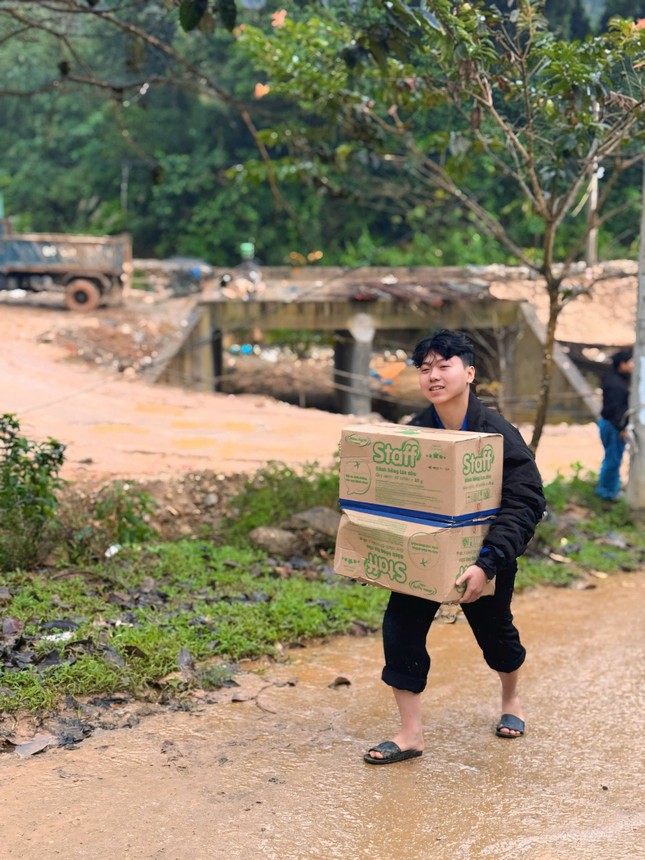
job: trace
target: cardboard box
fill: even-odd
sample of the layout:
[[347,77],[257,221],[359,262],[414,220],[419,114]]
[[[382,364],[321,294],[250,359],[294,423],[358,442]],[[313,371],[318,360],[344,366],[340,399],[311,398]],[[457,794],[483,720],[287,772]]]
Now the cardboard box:
[[[458,601],[460,594],[454,582],[477,558],[485,535],[500,504],[503,466],[503,436],[495,434],[442,430],[390,424],[350,425],[342,430],[340,448],[340,502],[343,513],[337,537],[333,569],[339,574],[394,590],[442,602]],[[484,594],[494,594],[495,585],[494,581],[487,584]]]
[[[455,586],[455,580],[476,560],[489,524],[460,525],[443,528],[361,512],[348,511],[343,513],[339,527],[334,558],[334,569],[336,573],[364,582],[443,603],[458,601],[461,595]],[[494,580],[487,584],[484,595],[494,594],[495,586]]]
[[391,424],[350,425],[342,430],[340,449],[340,488],[341,508],[346,509],[345,501],[359,507],[384,506],[392,513],[399,511],[416,511],[428,516],[459,518],[470,514],[496,510],[500,506],[503,462],[503,436],[496,434],[442,430]]

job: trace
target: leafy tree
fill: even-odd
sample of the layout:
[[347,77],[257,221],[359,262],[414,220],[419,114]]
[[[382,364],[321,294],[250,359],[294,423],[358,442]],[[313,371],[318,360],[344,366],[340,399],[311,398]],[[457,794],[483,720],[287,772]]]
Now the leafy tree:
[[[419,196],[416,179],[369,153],[362,165],[354,150],[366,126],[361,121],[326,141],[315,112],[304,113],[289,100],[254,95],[259,76],[223,25],[224,7],[193,0],[172,4],[153,0],[88,4],[85,0],[51,0],[46,4],[24,0],[0,2],[0,70],[0,143],[3,153],[0,181],[9,210],[22,228],[109,232],[126,229],[133,234],[137,255],[182,254],[202,256],[224,265],[236,257],[240,239],[252,237],[263,260],[282,264],[291,254],[295,261],[314,248],[323,248],[326,262],[357,266],[395,258],[400,264],[506,261],[508,252],[484,234],[473,215],[440,189]],[[482,160],[477,179],[479,200],[489,211],[505,211],[523,248],[532,244],[539,225],[512,185]],[[625,246],[636,240],[636,222],[624,213],[601,230],[601,243],[617,239]],[[255,11],[257,0],[242,0],[235,11],[237,23],[259,23],[272,32],[270,12]],[[452,118],[439,103],[423,119],[427,136],[444,132]],[[558,27],[558,14],[569,20],[578,0],[553,5],[552,27]],[[616,184],[613,195],[634,196],[628,183]],[[378,173],[379,182],[364,181],[367,170]],[[373,24],[376,44],[380,23],[375,12]],[[289,145],[274,145],[289,134]],[[508,11],[506,0],[492,5]],[[258,147],[265,160],[257,164]]]
[[[239,221],[240,235],[216,245],[222,264],[257,225],[257,213],[252,206],[262,199],[264,209],[289,210],[277,186],[268,159],[265,174],[269,181],[259,190],[248,191],[225,176],[237,162],[266,151],[245,103],[253,87],[244,85],[252,70],[243,68],[229,49],[234,43],[230,35],[216,26],[225,16],[223,3],[217,18],[207,9],[197,30],[186,3],[181,4],[178,16],[168,3],[148,1],[88,3],[83,0],[51,0],[46,4],[24,0],[0,2],[0,39],[3,45],[0,111],[0,136],[3,146],[0,181],[10,211],[20,213],[19,226],[41,229],[116,231],[126,228],[134,233],[137,253],[185,251],[195,238],[177,239],[184,229],[200,222],[203,237],[214,237],[234,228],[230,213],[246,193]],[[159,242],[159,222],[165,223],[165,234]],[[176,206],[174,221],[168,214],[168,205]],[[204,203],[197,217],[192,204]]]
[[[566,42],[548,30],[540,3],[523,0],[509,3],[507,13],[473,4],[437,0],[427,8],[413,8],[398,0],[367,0],[358,12],[343,14],[308,8],[278,15],[272,35],[247,26],[239,38],[255,62],[265,68],[266,92],[296,100],[304,112],[322,118],[315,145],[320,150],[323,127],[331,144],[339,139],[328,181],[340,181],[342,164],[346,172],[368,167],[370,189],[395,196],[404,184],[415,193],[418,206],[429,210],[439,195],[454,200],[512,256],[542,278],[550,302],[540,393],[531,446],[536,450],[546,418],[552,374],[556,323],[563,306],[574,296],[591,288],[589,282],[572,285],[568,280],[591,232],[622,210],[621,200],[612,205],[612,192],[623,173],[642,161],[645,130],[643,78],[638,69],[645,59],[645,28],[620,21],[608,33],[580,42]],[[495,197],[481,200],[481,172],[492,174],[498,183],[513,187],[526,217],[533,221],[533,242],[528,242],[515,208],[497,208]],[[292,148],[294,163],[303,164],[304,137],[276,132],[276,143]],[[602,189],[595,206],[584,206],[590,183],[600,167],[605,172]],[[427,116],[441,111],[442,129],[429,127]],[[318,162],[318,182],[328,177]]]

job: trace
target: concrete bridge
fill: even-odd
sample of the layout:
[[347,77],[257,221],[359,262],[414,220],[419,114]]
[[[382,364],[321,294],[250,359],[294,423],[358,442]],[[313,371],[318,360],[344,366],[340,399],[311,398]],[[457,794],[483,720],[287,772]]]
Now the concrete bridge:
[[[369,361],[379,348],[399,348],[409,351],[422,336],[441,327],[466,330],[478,345],[478,378],[493,380],[499,395],[495,398],[506,416],[517,423],[533,420],[540,382],[544,332],[531,302],[494,296],[490,288],[492,283],[528,277],[527,271],[497,266],[460,268],[367,268],[363,269],[262,267],[260,284],[252,284],[240,273],[216,269],[212,282],[203,291],[185,322],[182,340],[171,345],[157,365],[155,381],[202,390],[219,390],[224,370],[224,351],[233,343],[242,340],[261,341],[268,332],[285,331],[329,332],[334,344],[335,409],[341,413],[363,415],[373,411]],[[556,347],[549,420],[578,422],[596,419],[599,405],[595,392],[564,349]],[[235,289],[236,277],[243,286]]]

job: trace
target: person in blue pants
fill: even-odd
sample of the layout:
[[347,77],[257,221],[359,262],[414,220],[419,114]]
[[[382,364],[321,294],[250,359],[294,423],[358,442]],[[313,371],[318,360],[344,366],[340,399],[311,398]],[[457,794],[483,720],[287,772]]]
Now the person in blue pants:
[[614,501],[618,496],[620,489],[620,470],[626,445],[631,375],[634,365],[632,349],[617,351],[612,358],[612,368],[605,376],[602,383],[602,394],[603,402],[601,414],[598,424],[601,441],[604,449],[604,455],[600,469],[596,493],[602,500]]

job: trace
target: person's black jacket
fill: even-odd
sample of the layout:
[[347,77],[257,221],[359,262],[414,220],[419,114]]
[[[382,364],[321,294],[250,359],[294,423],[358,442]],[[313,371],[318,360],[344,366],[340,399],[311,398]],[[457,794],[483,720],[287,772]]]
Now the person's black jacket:
[[611,370],[604,376],[602,384],[603,403],[601,415],[620,431],[624,430],[628,422],[628,413],[631,377],[616,370]]
[[[484,540],[482,552],[476,562],[490,578],[496,575],[503,579],[505,573],[514,574],[517,568],[516,560],[525,551],[546,508],[541,478],[532,454],[518,430],[498,413],[486,407],[471,390],[467,412],[467,427],[469,431],[502,434],[504,455],[501,504],[499,512],[494,519]],[[438,427],[435,407],[431,406],[413,417],[409,423],[417,426]]]

